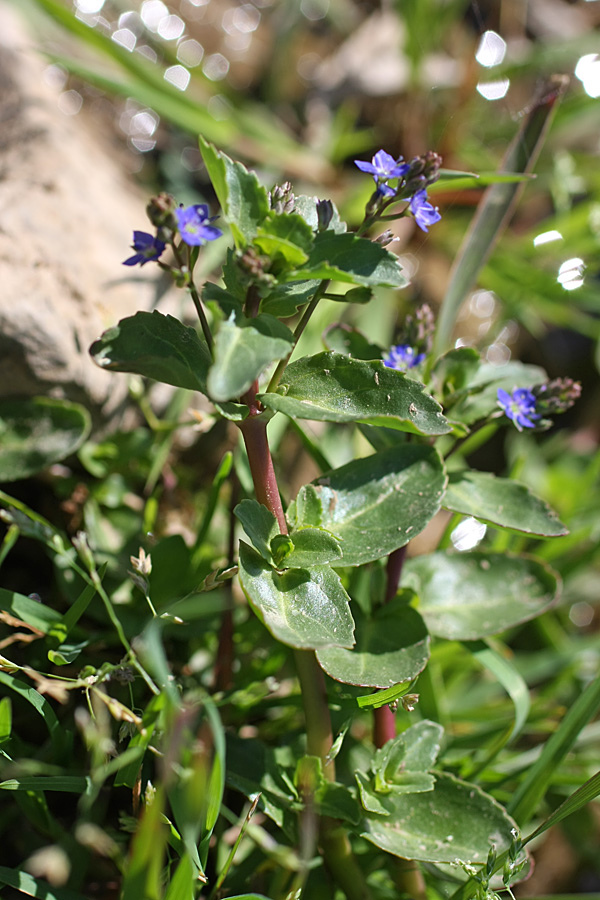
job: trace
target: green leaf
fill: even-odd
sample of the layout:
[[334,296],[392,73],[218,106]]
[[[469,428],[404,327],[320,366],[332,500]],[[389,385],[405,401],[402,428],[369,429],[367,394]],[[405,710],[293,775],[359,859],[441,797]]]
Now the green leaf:
[[386,366],[380,361],[362,361],[331,352],[301,359],[286,368],[277,392],[258,395],[263,404],[271,409],[282,412],[293,418],[338,422],[358,422],[387,427],[416,434],[437,435],[448,433],[451,429],[438,404],[425,390],[421,384]]
[[89,645],[90,641],[86,640],[75,644],[70,644],[62,643],[58,649],[50,649],[47,654],[49,661],[58,666],[71,664],[76,660],[84,649]]
[[351,647],[354,642],[354,624],[349,608],[349,599],[336,573],[325,567],[314,567],[310,572],[303,569],[290,569],[281,574],[271,567],[247,544],[240,542],[240,582],[255,612],[275,638],[286,644],[297,648],[314,649],[329,645]]
[[535,814],[538,806],[560,765],[580,735],[582,730],[597,714],[600,709],[600,679],[595,678],[568,709],[558,727],[545,744],[539,757],[527,771],[524,779],[512,796],[509,806],[509,810],[519,824],[524,826]]
[[327,349],[341,355],[363,360],[380,360],[382,356],[382,349],[369,341],[367,337],[359,330],[341,322],[333,324],[327,328],[323,334],[323,342]]
[[321,815],[343,820],[350,822],[354,825],[358,825],[361,817],[361,811],[356,799],[347,786],[337,782],[331,782],[323,779],[314,794],[314,798]]
[[394,703],[399,699],[405,696],[410,690],[412,685],[411,681],[397,683],[389,688],[372,693],[356,697],[356,701],[359,708],[369,708],[374,709]]
[[60,888],[54,887],[42,879],[36,878],[21,870],[0,866],[0,885],[7,885],[25,895],[43,900],[87,900],[82,895],[66,888]]
[[0,745],[10,739],[12,728],[12,710],[9,696],[0,699]]
[[[318,219],[317,204],[318,200],[315,196],[297,195],[294,201],[294,211],[300,214],[313,231],[317,231],[319,226]],[[333,209],[333,214],[327,230],[337,233],[342,233],[346,231],[347,227],[345,222],[341,220],[339,212],[334,203],[331,201]]]
[[283,259],[288,267],[297,268],[305,263],[314,241],[313,231],[301,216],[296,214],[277,214],[271,211],[258,230],[253,243],[260,251],[274,260],[279,256]]
[[291,808],[297,797],[296,793],[290,781],[283,777],[283,770],[277,757],[277,751],[257,739],[243,739],[231,734],[227,734],[227,771],[226,776],[228,785],[241,792],[250,798],[260,794],[258,807],[288,835],[294,834],[294,826]]
[[[523,182],[509,183],[493,184],[486,192],[472,221],[459,253],[455,259],[438,321],[434,344],[434,356],[438,355],[448,346],[461,304],[476,280],[513,210],[523,186]],[[568,77],[556,75],[552,77],[543,85],[531,105],[506,153],[501,166],[501,173],[519,174],[531,172],[545,138],[554,110],[568,86]]]
[[242,248],[252,241],[256,234],[258,227],[265,219],[269,211],[269,203],[266,190],[260,183],[255,173],[249,171],[241,163],[232,161],[226,154],[219,151],[200,136],[199,140],[202,156],[225,218],[230,227],[237,247]]
[[90,778],[86,776],[52,775],[54,776],[28,776],[10,779],[0,782],[0,789],[6,790],[33,791],[56,791],[81,794],[87,790],[91,782]]
[[53,744],[55,756],[59,758],[64,754],[65,736],[55,712],[48,700],[37,691],[9,673],[0,670],[0,682],[21,696],[33,706],[43,719]]
[[524,485],[511,479],[501,478],[489,473],[467,470],[449,473],[449,480],[442,507],[451,511],[474,517],[488,523],[524,533],[548,537],[564,535],[569,533],[551,508]]
[[323,648],[317,651],[317,657],[320,665],[332,678],[345,683],[370,687],[387,688],[399,682],[410,682],[425,668],[429,655],[429,635],[421,616],[401,597],[397,597],[375,611],[373,618],[365,620],[359,609],[355,610],[357,643],[354,649],[350,650],[337,647]]
[[435,863],[454,863],[456,859],[475,864],[486,863],[491,839],[499,853],[508,848],[512,839],[511,830],[516,827],[514,822],[494,799],[475,785],[460,780],[448,774],[436,772],[433,791],[405,794],[393,792],[377,795],[380,804],[388,812],[387,816],[367,813],[363,836],[382,850],[406,859]]
[[151,803],[145,807],[132,842],[132,847],[123,878],[120,900],[156,900],[162,898],[162,868],[164,852],[166,845],[167,831],[163,818],[164,797],[162,787],[159,785]]
[[[241,396],[271,362],[284,358],[291,352],[293,341],[291,333],[280,322],[272,329],[273,323],[277,321],[269,316],[262,316],[252,320],[253,324],[240,327],[231,319],[222,322],[214,341],[214,361],[208,373],[207,387],[209,396],[215,401],[224,402]],[[277,332],[274,336],[268,333],[271,329]]]
[[403,568],[403,583],[415,590],[420,599],[418,608],[431,634],[453,640],[473,640],[505,630],[537,616],[552,606],[557,599],[559,590],[556,576],[548,566],[530,557],[488,553],[466,553],[458,554],[439,552],[408,560]]
[[461,347],[450,350],[437,360],[432,370],[432,377],[438,389],[444,396],[456,394],[464,389],[472,380],[482,363],[479,352],[473,348],[467,347]]
[[313,248],[305,265],[286,276],[286,281],[295,281],[307,278],[326,279],[360,285],[384,286],[396,288],[404,287],[407,282],[397,258],[379,244],[352,233],[344,233],[336,234],[329,230],[316,234]]
[[166,891],[164,895],[164,900],[194,900],[195,893],[195,889],[197,882],[197,871],[195,866],[188,855],[185,853],[178,863],[177,868],[167,887]]
[[0,398],[0,482],[10,482],[26,478],[75,452],[88,435],[91,425],[90,416],[86,409],[78,404],[42,397],[27,398]]
[[510,659],[510,651],[506,649],[504,655],[498,652],[495,647],[489,646],[483,641],[465,643],[465,647],[471,652],[481,665],[485,666],[494,676],[504,688],[512,700],[515,710],[515,722],[508,739],[513,740],[522,730],[527,720],[531,703],[529,690],[526,682]]
[[62,620],[59,613],[42,603],[18,593],[0,588],[0,610],[4,611],[19,620],[46,634]]
[[430,773],[438,757],[444,732],[442,725],[428,720],[423,720],[389,741],[377,750],[371,764],[371,768],[375,777],[375,790],[380,793],[420,793],[432,790],[436,779]]
[[320,283],[320,280],[304,280],[286,284],[278,284],[262,299],[260,308],[262,312],[283,318],[293,316],[300,307],[308,303],[313,297]]
[[588,780],[562,803],[549,817],[528,836],[524,843],[527,843],[558,823],[567,817],[580,809],[600,794],[600,771]]
[[289,505],[288,516],[294,527],[314,525],[332,532],[341,542],[344,566],[356,566],[385,556],[404,545],[421,531],[440,508],[446,477],[441,459],[432,447],[406,444],[378,452],[367,458],[355,460],[340,468],[327,473],[315,482],[300,489],[296,501]]
[[292,531],[289,537],[293,543],[293,549],[283,558],[283,565],[287,568],[308,568],[329,564],[335,565],[342,557],[342,548],[335,535],[321,528],[307,526],[298,530]]
[[206,379],[211,361],[210,353],[204,341],[192,327],[183,325],[179,320],[169,315],[164,315],[156,311],[150,312],[138,312],[133,316],[123,319],[114,327],[104,332],[102,336],[91,345],[90,352],[94,360],[101,368],[113,371],[134,373],[175,386],[206,393]]
[[264,505],[253,499],[243,499],[234,509],[234,513],[241,523],[247,535],[256,549],[267,562],[272,562],[271,542],[279,533],[279,527],[276,519],[272,512]]

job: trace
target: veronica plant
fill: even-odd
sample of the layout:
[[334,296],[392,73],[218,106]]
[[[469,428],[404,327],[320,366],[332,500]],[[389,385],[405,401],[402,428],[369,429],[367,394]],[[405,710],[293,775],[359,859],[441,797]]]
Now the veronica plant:
[[[203,394],[241,433],[254,489],[234,509],[243,533],[235,561],[246,602],[277,644],[292,647],[304,710],[305,740],[293,764],[281,762],[257,805],[281,828],[289,845],[303,847],[291,896],[299,896],[319,857],[333,884],[328,890],[312,881],[315,896],[345,896],[351,900],[387,896],[377,873],[385,869],[398,889],[424,898],[425,879],[447,893],[453,881],[469,897],[510,859],[506,886],[525,873],[529,862],[517,834],[533,809],[521,807],[518,821],[482,787],[458,777],[444,762],[445,733],[434,714],[408,721],[422,690],[430,693],[427,670],[432,638],[466,642],[495,673],[506,673],[506,659],[489,638],[542,613],[556,602],[559,582],[548,565],[528,555],[441,549],[413,557],[409,545],[443,510],[528,536],[557,537],[567,532],[555,513],[522,483],[468,467],[469,441],[502,427],[541,431],[577,398],[578,386],[565,380],[548,383],[542,370],[515,362],[494,368],[470,348],[449,349],[432,359],[433,315],[425,305],[407,317],[392,347],[381,347],[347,324],[332,325],[325,333],[325,351],[298,358],[293,355],[310,318],[325,297],[345,304],[375,302],[378,288],[399,290],[407,284],[401,266],[378,233],[378,225],[408,215],[425,232],[441,219],[426,192],[442,173],[440,156],[431,152],[407,162],[381,151],[369,162],[356,161],[358,168],[376,180],[358,231],[350,231],[331,201],[293,195],[289,183],[267,192],[255,174],[202,141],[204,161],[232,239],[219,283],[195,284],[194,268],[204,242],[225,239],[204,205],[182,208],[162,194],[147,207],[155,233],[136,232],[129,266],[154,261],[191,295],[202,331],[160,312],[139,312],[104,333],[90,350],[96,363],[107,370],[130,372]],[[268,438],[268,424],[276,415],[290,418],[301,434],[304,420],[361,432],[373,449],[332,470],[306,434],[304,438],[323,474],[283,497]],[[371,750],[335,765],[354,713],[373,712]],[[226,765],[229,784],[253,796],[252,757],[257,744],[239,739]],[[217,815],[204,816],[193,836],[204,852],[190,857],[203,884],[207,849]],[[219,660],[232,657],[231,629],[222,630]],[[350,716],[335,738],[330,706]],[[212,579],[232,577],[233,569]]]

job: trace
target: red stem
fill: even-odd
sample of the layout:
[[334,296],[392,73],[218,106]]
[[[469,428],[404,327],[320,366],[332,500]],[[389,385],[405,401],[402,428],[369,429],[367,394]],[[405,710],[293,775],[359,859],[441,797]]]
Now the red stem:
[[[375,746],[379,748],[396,736],[396,725],[395,714],[387,704],[374,710],[374,729],[373,738]],[[386,570],[387,577],[384,604],[389,602],[396,596],[407,550],[407,544],[392,552],[388,558]]]

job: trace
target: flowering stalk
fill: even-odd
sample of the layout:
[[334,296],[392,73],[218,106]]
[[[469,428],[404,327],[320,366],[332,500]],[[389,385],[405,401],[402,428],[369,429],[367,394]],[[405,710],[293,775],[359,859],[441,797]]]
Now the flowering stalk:
[[[335,764],[329,756],[333,742],[331,721],[323,672],[317,661],[314,651],[295,649],[294,656],[301,692],[305,718],[307,741],[307,753],[318,757],[321,761],[324,778],[335,782]],[[255,404],[248,418],[239,424],[244,440],[257,499],[273,513],[282,534],[288,534],[287,525],[275,474],[266,431],[267,423],[257,412]],[[369,900],[370,896],[366,882],[353,854],[348,837],[337,820],[323,816],[320,821],[320,845],[326,866],[349,900]],[[250,401],[254,388],[247,393]],[[316,294],[313,303],[320,298]]]
[[[176,261],[182,271],[188,268],[189,274],[189,278],[187,286],[199,318],[203,334],[209,350],[212,356],[213,340],[211,330],[197,289],[193,280],[193,276],[189,267],[186,267],[181,257],[180,251],[181,247],[177,247],[173,241],[172,246]],[[188,247],[188,262],[190,252]]]
[[318,286],[312,299],[306,308],[294,331],[293,336],[294,339],[292,349],[289,355],[279,362],[271,378],[267,388],[267,392],[274,392],[277,388],[282,375],[289,361],[290,357],[320,300],[325,295],[331,280],[322,280]]

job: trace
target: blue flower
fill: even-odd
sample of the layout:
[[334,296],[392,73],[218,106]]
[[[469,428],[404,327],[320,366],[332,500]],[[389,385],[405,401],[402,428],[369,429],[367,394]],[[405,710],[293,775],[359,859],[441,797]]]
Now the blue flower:
[[511,394],[500,388],[497,391],[497,396],[498,404],[508,418],[512,420],[518,430],[521,431],[525,428],[534,428],[536,420],[540,419],[541,415],[536,412],[536,399],[532,391],[526,388],[515,388]]
[[138,264],[143,265],[149,261],[153,261],[157,260],[165,249],[166,245],[165,243],[152,235],[141,231],[133,231],[133,243],[132,248],[137,252],[122,263],[131,267]]
[[383,358],[384,364],[387,367],[402,371],[418,366],[425,358],[425,353],[421,353],[417,354],[412,346],[408,344],[391,346],[389,353]]
[[428,226],[434,224],[440,220],[441,216],[437,207],[434,208],[427,200],[427,193],[425,189],[416,192],[410,203],[410,210],[414,217],[418,226],[424,231],[428,232]]
[[400,164],[402,157],[396,160],[384,150],[380,150],[373,157],[371,163],[355,159],[355,163],[360,170],[374,175],[374,177],[387,179],[388,178],[402,177],[411,167],[407,164]]
[[373,157],[371,163],[359,160],[354,161],[357,166],[361,171],[372,174],[376,183],[378,194],[385,197],[393,196],[396,192],[386,184],[382,183],[388,179],[393,178],[402,178],[408,171],[410,167],[407,163],[402,163],[402,157],[396,160],[384,150],[380,150]]
[[180,233],[183,241],[190,246],[198,246],[203,244],[207,241],[212,241],[222,236],[222,231],[210,224],[216,217],[208,217],[208,207],[204,204],[197,204],[187,207],[179,207],[175,211]]

